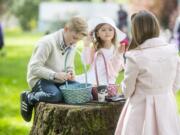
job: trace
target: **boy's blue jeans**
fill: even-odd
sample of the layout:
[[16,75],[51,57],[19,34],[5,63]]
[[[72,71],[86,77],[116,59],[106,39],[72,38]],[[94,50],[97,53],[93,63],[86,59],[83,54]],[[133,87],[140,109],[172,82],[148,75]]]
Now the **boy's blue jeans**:
[[[42,102],[55,103],[62,102],[63,100],[63,98],[61,90],[59,88],[60,86],[66,84],[64,83],[55,83],[51,81],[43,79],[42,79],[38,81],[34,87],[33,86],[32,93],[31,91],[28,95],[28,100],[31,105],[33,105],[38,102]],[[68,83],[75,83],[75,81],[68,81]]]

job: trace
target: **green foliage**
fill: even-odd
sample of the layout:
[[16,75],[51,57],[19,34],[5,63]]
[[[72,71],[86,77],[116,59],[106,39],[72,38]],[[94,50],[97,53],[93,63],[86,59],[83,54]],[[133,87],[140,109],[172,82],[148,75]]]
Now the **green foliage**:
[[6,46],[5,47],[6,56],[4,57],[0,57],[0,90],[1,92],[0,97],[1,101],[0,106],[0,135],[27,135],[30,129],[32,123],[27,123],[23,121],[20,115],[20,111],[19,109],[20,105],[19,100],[19,93],[28,88],[26,81],[26,69],[28,60],[32,52],[33,47],[32,45],[34,44],[41,34],[34,34],[24,33],[23,35],[18,32],[6,32],[5,35]]
[[14,1],[12,10],[13,12],[18,18],[21,25],[22,29],[28,31],[26,30],[30,30],[32,29],[32,25],[30,24],[34,21],[35,22],[37,22],[38,16],[38,7],[40,0],[20,0],[17,2],[18,1]]
[[[38,18],[39,4],[43,1],[39,0],[19,0],[18,2],[16,1],[13,2],[12,9],[12,13],[16,15],[14,16],[17,16],[19,20],[21,26],[23,30],[28,31],[34,29],[37,25]],[[44,0],[47,1],[59,1],[57,0]],[[67,0],[70,1],[75,1],[73,0]],[[56,26],[55,24],[54,26]]]
[[11,0],[0,0],[0,17],[6,13],[8,9],[8,7],[10,7],[11,6],[13,1]]

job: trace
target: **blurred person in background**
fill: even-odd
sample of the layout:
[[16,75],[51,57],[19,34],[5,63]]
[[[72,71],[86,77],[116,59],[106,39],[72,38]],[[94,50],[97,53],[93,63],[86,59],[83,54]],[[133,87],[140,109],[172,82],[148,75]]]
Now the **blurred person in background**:
[[0,55],[3,56],[4,54],[2,51],[2,50],[4,46],[4,35],[1,23],[0,25]]
[[128,25],[128,19],[127,21],[128,17],[128,14],[126,10],[125,10],[121,4],[119,6],[118,14],[117,12],[118,16],[118,27],[119,29],[127,34],[128,30],[128,27],[127,29]]

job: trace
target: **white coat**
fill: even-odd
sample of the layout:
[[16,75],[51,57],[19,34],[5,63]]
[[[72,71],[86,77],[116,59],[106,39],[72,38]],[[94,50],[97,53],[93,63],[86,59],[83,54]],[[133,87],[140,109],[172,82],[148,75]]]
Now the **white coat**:
[[128,98],[119,119],[115,133],[115,135],[180,135],[180,123],[178,114],[177,109],[175,97],[175,93],[180,87],[180,59],[176,49],[171,45],[170,45],[165,42],[160,38],[153,38],[147,40],[137,48],[131,51],[127,52],[126,56],[127,58],[125,68],[125,77],[122,83],[122,89],[124,93],[126,98]]

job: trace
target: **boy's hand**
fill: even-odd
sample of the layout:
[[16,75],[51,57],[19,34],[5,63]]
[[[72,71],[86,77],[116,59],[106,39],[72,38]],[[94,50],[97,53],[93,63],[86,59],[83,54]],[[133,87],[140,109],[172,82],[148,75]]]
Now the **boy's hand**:
[[72,76],[70,72],[69,73],[63,72],[57,72],[59,73],[55,73],[55,80],[60,80],[64,81],[69,80],[73,77]]
[[75,77],[72,70],[70,70],[67,72],[68,76],[68,80],[72,80],[71,81],[75,80]]

